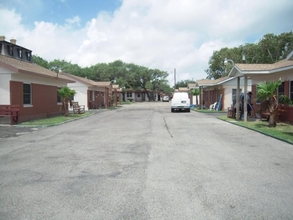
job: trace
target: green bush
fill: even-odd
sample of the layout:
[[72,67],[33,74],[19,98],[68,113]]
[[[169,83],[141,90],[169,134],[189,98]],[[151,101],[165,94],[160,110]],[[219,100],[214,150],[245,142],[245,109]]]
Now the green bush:
[[284,104],[292,104],[292,100],[290,100],[290,98],[288,96],[284,95],[280,95],[279,98],[279,103]]

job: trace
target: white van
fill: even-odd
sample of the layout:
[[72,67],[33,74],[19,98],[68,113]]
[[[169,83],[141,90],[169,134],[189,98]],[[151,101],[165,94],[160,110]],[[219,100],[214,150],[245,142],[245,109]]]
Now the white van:
[[171,103],[171,112],[174,112],[176,110],[180,111],[181,110],[185,111],[190,112],[190,103],[189,94],[186,92],[175,92],[173,95],[173,97]]

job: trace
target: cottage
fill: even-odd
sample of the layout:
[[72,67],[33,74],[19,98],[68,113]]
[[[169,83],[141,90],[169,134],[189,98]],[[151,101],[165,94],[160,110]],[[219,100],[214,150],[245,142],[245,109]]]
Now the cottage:
[[[256,90],[256,86],[259,82],[268,81],[266,82],[282,80],[282,85],[278,88],[277,95],[277,99],[281,95],[286,95],[293,101],[293,50],[286,58],[278,62],[271,64],[235,64],[229,73],[229,77],[235,77],[244,79],[244,83],[246,84],[247,80],[251,78],[252,85],[252,89],[253,99],[255,99]],[[282,113],[281,120],[293,122],[293,106],[288,106]],[[259,108],[260,103],[256,102],[256,108]],[[244,86],[244,92],[246,93],[247,90]],[[237,86],[239,89],[239,84]],[[246,114],[243,115],[246,116]]]
[[68,87],[76,91],[76,93],[73,99],[81,105],[85,105],[85,110],[101,108],[108,108],[110,104],[111,97],[112,91],[112,84],[110,81],[104,82],[98,82],[82,77],[81,77],[67,73],[62,72],[61,75],[69,79],[74,80],[74,83],[68,83]]
[[[201,92],[202,96],[200,98],[202,102],[202,105],[208,107],[213,104],[217,102],[217,106],[219,103],[221,107],[221,110],[226,110],[231,106],[236,104],[237,79],[235,77],[231,77],[225,76],[227,77],[222,77],[218,79],[214,80],[205,79],[201,80],[197,80],[198,85],[201,90]],[[244,82],[243,78],[240,82],[239,93],[240,93],[245,90],[244,89]],[[251,90],[251,81],[248,81],[248,90]],[[220,101],[221,103],[218,102]]]
[[64,77],[59,74],[37,65],[33,62],[32,51],[16,44],[16,40],[11,38],[10,42],[6,41],[4,36],[0,36],[0,105],[18,105],[20,106],[18,122],[21,122],[36,119],[49,117],[61,113],[60,109],[62,104],[57,92],[59,88],[67,85],[67,83],[73,83],[74,81]]
[[159,101],[160,99],[160,97],[159,92],[153,92],[150,90],[148,90],[148,93],[150,97],[147,96],[147,92],[143,90],[140,90],[126,89],[123,94],[123,100],[128,101],[138,102],[147,101]]

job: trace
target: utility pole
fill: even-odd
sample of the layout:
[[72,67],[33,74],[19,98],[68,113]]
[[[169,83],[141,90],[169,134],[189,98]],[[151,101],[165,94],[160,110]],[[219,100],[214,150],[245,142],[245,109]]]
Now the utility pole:
[[174,68],[174,87],[175,89],[176,81],[176,68]]

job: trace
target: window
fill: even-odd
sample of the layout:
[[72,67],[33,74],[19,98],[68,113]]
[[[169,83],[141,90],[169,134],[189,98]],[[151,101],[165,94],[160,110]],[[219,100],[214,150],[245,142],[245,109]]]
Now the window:
[[140,93],[137,93],[137,97],[140,98],[141,97]]
[[278,88],[278,100],[279,102],[279,98],[282,94],[283,96],[285,92],[284,82],[282,82],[280,86]]
[[132,97],[132,93],[128,92],[127,93],[127,97]]
[[[236,103],[236,93],[237,89],[232,89],[232,99],[233,107]],[[240,95],[242,91],[240,88],[239,91],[239,95]]]
[[11,45],[7,45],[7,50],[9,55],[12,56],[13,56],[13,47]]
[[23,84],[23,104],[32,104],[31,99],[31,84]]
[[31,61],[31,53],[30,52],[26,52],[28,62],[29,61]]
[[18,49],[18,57],[21,58],[23,57],[22,50],[20,49]]
[[61,89],[61,87],[58,87],[57,90],[57,103],[61,103],[62,101],[61,102],[61,97],[58,92],[59,89]]
[[290,94],[289,93],[291,101],[293,101],[293,80],[291,80],[290,83],[290,90],[289,92]]

